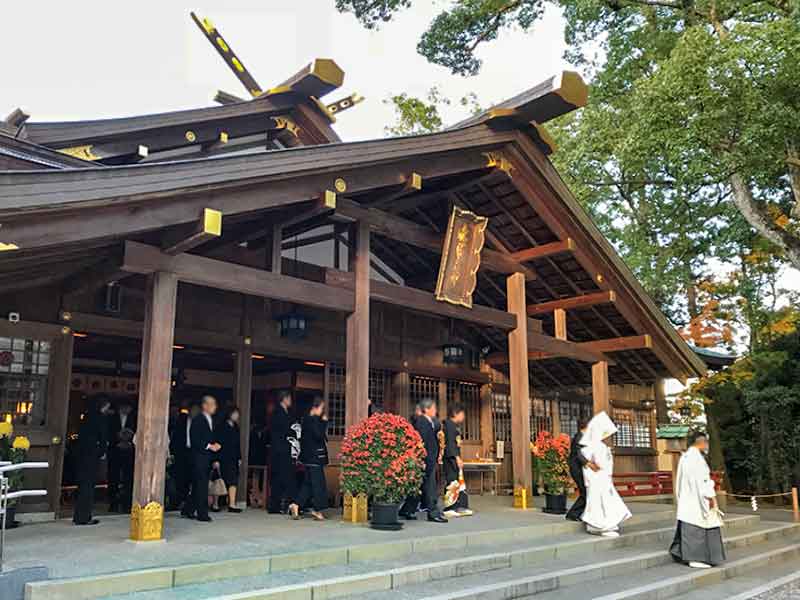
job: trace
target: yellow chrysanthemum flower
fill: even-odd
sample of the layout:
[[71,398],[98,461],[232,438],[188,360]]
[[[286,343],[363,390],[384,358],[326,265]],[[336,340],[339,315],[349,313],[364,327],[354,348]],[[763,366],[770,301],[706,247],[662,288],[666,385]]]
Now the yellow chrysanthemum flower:
[[17,436],[14,440],[12,446],[15,449],[21,449],[26,451],[30,449],[31,444],[29,439],[24,436]]
[[6,422],[0,422],[0,437],[5,437],[10,436],[13,432],[13,424]]

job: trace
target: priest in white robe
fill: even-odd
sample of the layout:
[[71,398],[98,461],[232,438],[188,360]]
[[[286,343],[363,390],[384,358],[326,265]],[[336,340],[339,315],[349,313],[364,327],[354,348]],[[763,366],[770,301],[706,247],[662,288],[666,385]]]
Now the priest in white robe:
[[586,508],[580,519],[586,524],[588,533],[610,537],[618,537],[621,524],[632,516],[613,484],[613,456],[609,444],[611,436],[617,432],[617,427],[604,411],[592,417],[580,442],[583,455],[588,462],[598,466],[597,470],[584,466],[584,478],[587,491]]
[[725,561],[725,551],[721,534],[721,514],[717,507],[715,487],[705,455],[708,449],[708,441],[705,434],[699,432],[690,435],[688,449],[683,454],[679,462],[674,490],[677,498],[677,530],[669,551],[675,560],[694,568],[709,568]]

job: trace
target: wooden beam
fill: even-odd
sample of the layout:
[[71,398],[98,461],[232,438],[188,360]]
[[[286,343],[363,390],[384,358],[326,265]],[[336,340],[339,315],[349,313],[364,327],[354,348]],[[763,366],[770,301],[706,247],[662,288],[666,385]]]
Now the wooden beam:
[[347,291],[324,284],[194,255],[184,254],[170,256],[153,247],[134,242],[126,242],[122,269],[129,272],[147,274],[160,271],[172,272],[179,280],[198,285],[242,293],[260,297],[280,300],[337,311],[350,312],[354,309],[353,295]]
[[570,237],[560,241],[544,244],[518,251],[512,252],[511,256],[515,259],[521,262],[534,260],[573,251],[576,248],[574,242]]
[[[478,324],[482,326],[493,327],[508,331],[516,327],[516,317],[509,312],[479,305],[473,305],[472,309],[443,302],[437,301],[432,293],[401,285],[377,281],[370,281],[370,299],[374,301],[402,307],[406,309],[461,320]],[[355,288],[354,274],[327,268],[325,280],[326,284],[340,288],[351,290]]]
[[586,308],[600,304],[614,303],[616,300],[616,295],[612,290],[603,291],[554,300],[527,306],[528,314],[532,316],[548,313],[558,309],[569,310]]
[[509,353],[509,377],[511,389],[511,408],[513,483],[514,487],[523,487],[526,493],[530,493],[532,484],[531,470],[530,433],[530,393],[528,359],[528,334],[527,328],[525,279],[522,274],[516,273],[507,278],[508,311],[516,316],[518,326],[509,332],[508,337]]
[[201,216],[196,223],[181,227],[173,233],[166,235],[162,245],[162,251],[166,254],[173,256],[190,250],[214,238],[218,238],[221,234],[222,228],[222,212],[213,209],[204,208]]
[[[441,255],[443,244],[443,239],[441,235],[422,225],[387,212],[363,206],[352,200],[339,198],[337,205],[336,214],[347,219],[362,221],[368,224],[371,231],[379,235],[408,244],[424,248]],[[528,280],[536,278],[534,272],[509,256],[489,249],[485,248],[481,254],[481,268],[492,270],[506,274],[513,273],[523,273]]]
[[611,416],[611,409],[608,370],[608,363],[603,360],[592,365],[592,386],[593,408],[594,415],[604,411]]
[[126,272],[122,271],[120,257],[108,257],[89,267],[68,277],[62,285],[62,293],[66,295],[78,295],[96,290],[110,283],[119,281],[132,275]]
[[[527,334],[528,360],[539,360],[555,358],[568,358],[584,362],[594,363],[600,361],[604,361],[610,364],[616,364],[613,360],[598,351],[579,343],[562,340],[539,332],[529,330]],[[507,358],[502,352],[487,356],[486,363],[496,366],[507,363]]]
[[390,209],[393,204],[398,200],[404,197],[422,190],[423,181],[422,177],[419,173],[412,172],[406,179],[401,189],[397,190],[379,198],[369,203],[370,208],[383,209]]
[[643,335],[622,337],[604,339],[581,343],[580,346],[599,352],[615,352],[631,350],[652,349],[652,337],[648,334]]
[[337,199],[337,194],[333,191],[329,190],[325,190],[318,199],[312,202],[310,207],[306,210],[293,212],[292,215],[280,221],[280,225],[285,233],[284,238],[292,237],[302,232],[300,226],[312,220],[315,224],[320,222],[322,218],[332,215],[336,207]]
[[554,336],[560,340],[567,340],[567,315],[566,310],[562,308],[554,309]]
[[359,222],[354,226],[355,242],[353,250],[350,254],[350,268],[353,273],[355,304],[354,311],[347,317],[346,328],[346,341],[345,380],[346,392],[345,415],[345,429],[348,430],[368,416],[369,398],[370,332],[370,267],[369,263],[370,253],[370,232],[368,222]]
[[[168,438],[169,402],[171,390],[171,379],[177,288],[178,278],[173,273],[156,272],[148,275],[145,305],[145,318],[139,391],[135,469],[133,488],[133,503],[135,512],[137,506],[143,508],[153,501],[163,508]],[[133,539],[142,539],[132,526],[131,533]],[[163,512],[160,530],[163,538]]]

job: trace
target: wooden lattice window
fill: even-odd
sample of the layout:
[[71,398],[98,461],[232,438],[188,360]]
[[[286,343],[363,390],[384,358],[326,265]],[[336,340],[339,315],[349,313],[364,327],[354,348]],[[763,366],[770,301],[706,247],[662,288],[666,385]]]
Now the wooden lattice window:
[[10,420],[15,423],[28,426],[41,426],[45,424],[46,412],[47,383],[49,370],[51,346],[49,342],[22,338],[0,337],[0,417],[3,421]]
[[476,384],[451,380],[447,380],[447,396],[448,408],[454,403],[459,403],[463,406],[465,413],[465,420],[462,428],[463,440],[480,441],[480,386]]
[[560,398],[558,401],[560,422],[561,431],[572,437],[578,432],[578,422],[582,420],[587,422],[592,416],[593,407],[591,401],[591,396],[589,396],[588,401],[584,401],[573,399]]
[[530,431],[531,439],[535,439],[540,431],[548,431],[552,432],[552,420],[550,412],[550,401],[539,397],[535,397],[531,393],[530,402]]
[[328,432],[331,436],[343,436],[345,432],[345,403],[346,387],[345,368],[341,365],[330,363],[327,369],[327,375],[328,415],[329,419]]
[[507,443],[511,443],[511,410],[510,395],[502,392],[492,391],[492,409],[494,440],[501,440]]
[[652,411],[647,410],[629,409],[614,409],[612,418],[618,428],[618,432],[614,437],[614,443],[616,447],[639,448],[652,448],[652,434],[654,425]]
[[431,399],[438,403],[439,397],[439,379],[429,377],[414,375],[410,375],[409,392],[411,402],[413,406],[425,399]]
[[384,410],[387,386],[390,380],[391,372],[383,369],[369,369],[368,394],[374,411],[375,410]]

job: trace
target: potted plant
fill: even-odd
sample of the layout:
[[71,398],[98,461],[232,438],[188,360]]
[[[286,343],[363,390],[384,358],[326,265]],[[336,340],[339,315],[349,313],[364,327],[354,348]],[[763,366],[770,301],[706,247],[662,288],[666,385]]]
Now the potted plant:
[[[12,441],[13,427],[11,423],[4,422],[0,422],[0,461],[9,462],[15,464],[23,462],[30,447],[30,442],[26,436],[15,436]],[[9,487],[9,491],[15,491],[21,489],[23,481],[23,471],[13,471],[8,473]],[[6,523],[6,528],[13,528],[17,525],[15,520],[16,506],[16,501],[10,501],[7,508]]]
[[352,427],[344,438],[341,451],[342,475],[341,483],[343,491],[352,495],[366,494],[372,500],[372,515],[371,524],[373,528],[395,530],[403,528],[398,519],[399,508],[407,497],[418,492],[421,485],[425,452],[420,436],[408,421],[397,415],[386,413],[377,413]]
[[569,469],[567,460],[570,448],[570,439],[565,433],[554,436],[548,431],[540,431],[532,445],[532,449],[537,465],[537,470],[541,476],[544,488],[546,503],[544,511],[553,514],[566,514],[566,493],[570,480]]

